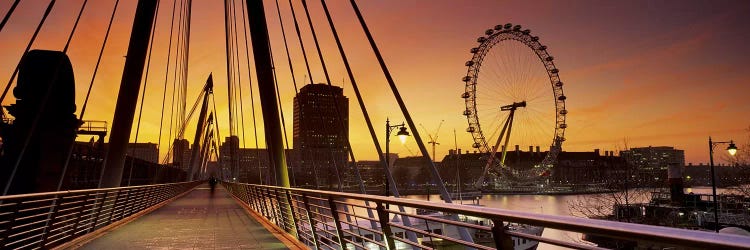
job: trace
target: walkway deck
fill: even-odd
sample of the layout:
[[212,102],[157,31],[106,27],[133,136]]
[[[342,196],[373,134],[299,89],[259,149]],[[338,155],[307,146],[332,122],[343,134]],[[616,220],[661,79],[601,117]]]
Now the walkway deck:
[[116,229],[106,232],[101,236],[83,245],[80,249],[289,249],[270,232],[246,213],[242,207],[219,185],[213,195],[207,185],[202,185],[175,201]]

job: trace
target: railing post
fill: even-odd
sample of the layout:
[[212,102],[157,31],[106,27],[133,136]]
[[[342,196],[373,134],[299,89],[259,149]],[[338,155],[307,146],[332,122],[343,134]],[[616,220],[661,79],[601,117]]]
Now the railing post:
[[263,196],[259,189],[259,187],[253,187],[253,192],[256,197],[258,201],[258,206],[260,209],[259,213],[260,212],[265,218],[270,220],[270,216],[268,213],[266,203],[266,197]]
[[333,198],[329,195],[328,201],[331,213],[331,217],[333,218],[335,227],[338,235],[339,241],[338,239],[340,246],[341,244],[342,249],[346,249],[346,244],[345,246],[346,241],[344,239],[344,233],[342,228],[336,203],[335,203]]
[[302,194],[304,204],[312,236],[312,240],[315,247],[315,249],[321,249],[318,241],[316,225],[312,212],[310,209],[309,200],[306,194]]
[[269,196],[271,200],[270,205],[271,203],[271,209],[274,213],[273,214],[275,218],[276,222],[277,225],[281,227],[286,231],[285,223],[283,215],[283,211],[281,210],[281,206],[279,197],[274,194],[272,194],[272,190],[268,189],[266,192],[268,196]]
[[376,211],[377,211],[383,234],[384,239],[385,239],[389,250],[394,250],[396,249],[392,231],[389,224],[389,214],[383,205],[381,201],[377,203]]
[[497,249],[514,249],[514,244],[513,244],[511,236],[507,233],[502,221],[498,219],[492,219],[493,224],[494,224],[491,230],[493,235],[493,239]]
[[299,230],[300,230],[297,218],[295,215],[295,206],[292,204],[294,203],[292,198],[291,193],[289,190],[285,190],[286,195],[288,202],[289,200],[289,205],[291,210],[291,214],[292,220],[294,224],[295,229],[294,236],[298,239],[300,238],[298,234]]
[[112,206],[110,210],[109,217],[107,223],[108,224],[110,224],[114,215],[116,211],[117,206],[117,202],[120,196],[121,189],[115,191],[114,201],[112,202]]
[[273,189],[273,193],[276,198],[277,202],[276,203],[279,211],[279,215],[281,224],[281,227],[287,232],[291,231],[290,230],[290,226],[288,224],[288,219],[287,221],[288,216],[287,211],[281,208],[287,206],[283,203],[285,199],[285,196],[281,196],[278,191],[278,189]]
[[[95,198],[94,203],[94,207],[96,207],[96,211],[92,216],[92,222],[88,228],[86,234],[90,233],[92,229],[96,228],[99,218],[99,216],[104,205],[107,199],[108,194],[109,196],[109,191],[105,191],[100,203],[98,207],[96,206],[98,198]],[[97,196],[99,195],[98,193]]]
[[52,207],[50,208],[49,215],[47,216],[44,228],[42,231],[41,237],[38,247],[44,249],[45,242],[47,239],[48,234],[50,230],[50,229],[53,225],[52,221],[56,218],[56,214],[59,209],[59,201],[62,199],[57,195],[55,195],[55,199],[52,202]]
[[268,197],[265,191],[265,188],[259,188],[260,196],[262,200],[263,204],[263,208],[265,212],[266,216],[268,220],[272,221],[276,218],[275,217],[273,213],[273,209],[272,204],[269,208],[269,201],[270,197]]
[[245,189],[245,191],[248,197],[248,201],[247,199],[248,204],[252,206],[256,213],[261,214],[261,211],[257,197],[254,192],[254,187],[252,186],[247,185]]
[[[69,235],[74,237],[76,233],[76,231],[80,223],[80,222],[83,218],[84,209],[86,208],[86,205],[90,195],[88,192],[84,197],[84,202],[80,206],[79,204],[77,210],[76,208],[77,217],[72,227],[71,233]],[[92,209],[95,207],[93,205]],[[95,205],[95,200],[94,203]]]
[[18,217],[18,213],[20,209],[20,205],[21,203],[20,201],[16,201],[13,206],[13,209],[10,210],[12,215],[8,222],[4,225],[4,229],[0,234],[0,248],[5,248],[7,243],[9,242],[8,238],[11,234],[12,227],[15,225],[16,220]]

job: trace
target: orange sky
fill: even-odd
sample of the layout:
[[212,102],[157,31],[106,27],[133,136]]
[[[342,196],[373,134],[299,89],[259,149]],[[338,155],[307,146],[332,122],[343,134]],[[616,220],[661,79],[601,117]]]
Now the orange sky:
[[[569,113],[564,151],[614,150],[629,147],[665,145],[685,149],[687,162],[708,162],[707,137],[712,136],[717,140],[748,140],[745,130],[750,124],[750,81],[745,75],[744,61],[750,54],[747,46],[750,3],[742,1],[641,1],[615,2],[589,1],[443,1],[389,0],[385,1],[358,1],[361,9],[415,121],[433,132],[441,120],[445,120],[439,135],[438,155],[443,156],[453,145],[453,128],[457,131],[458,147],[470,149],[471,136],[465,132],[464,101],[459,97],[465,88],[460,79],[466,72],[465,62],[471,58],[468,51],[486,28],[509,22],[527,27],[548,46],[564,81]],[[222,136],[228,135],[223,7],[221,1],[194,0],[192,20],[188,104],[192,103],[209,73],[214,73],[216,103]],[[382,132],[386,116],[397,122],[404,120],[347,1],[331,0],[329,6],[378,133]],[[92,93],[85,119],[111,121],[114,109],[136,1],[121,1],[111,36]],[[75,69],[79,113],[113,5],[115,0],[90,1],[68,52]],[[333,84],[343,86],[350,101],[350,136],[358,160],[377,158],[372,143],[318,1],[309,1],[310,9]],[[158,20],[139,142],[157,142],[172,1],[163,0]],[[5,86],[48,1],[23,1],[0,34],[0,82]],[[83,0],[59,0],[33,47],[39,49],[61,50]],[[292,102],[294,92],[285,56],[274,2],[266,0],[266,9],[285,117],[291,144]],[[300,50],[294,34],[287,1],[281,0],[281,8],[298,82],[302,82],[305,72]],[[247,73],[244,67],[241,72],[245,105],[245,145],[254,146]],[[405,157],[418,153],[417,145],[412,141],[403,146],[394,143],[391,150]],[[302,20],[301,25],[308,56],[316,55],[307,23]],[[311,56],[312,77],[317,82],[325,81],[319,61]],[[0,12],[4,16],[12,1],[1,1]],[[298,18],[304,17],[301,5],[294,0]],[[11,94],[2,105],[14,103]],[[162,148],[168,147],[165,134],[162,139]],[[188,129],[185,134],[190,139],[194,132]],[[423,138],[428,135],[419,128]]]

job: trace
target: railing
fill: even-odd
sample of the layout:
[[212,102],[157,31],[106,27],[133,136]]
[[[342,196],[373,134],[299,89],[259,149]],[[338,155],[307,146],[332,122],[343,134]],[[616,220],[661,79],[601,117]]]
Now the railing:
[[99,133],[106,134],[107,132],[108,126],[106,121],[105,121],[84,120],[82,124],[79,128],[79,132],[88,133]]
[[[541,237],[541,232],[527,229],[532,228],[544,228],[575,232],[593,236],[636,242],[639,248],[666,249],[727,249],[750,248],[750,237],[664,227],[571,217],[539,214],[501,209],[440,203],[380,196],[234,183],[223,183],[228,191],[270,222],[293,235],[301,242],[315,249],[397,249],[406,248],[429,249],[452,245],[460,245],[477,249],[493,249],[497,248],[512,249],[514,245],[543,243],[577,249],[601,249],[593,244],[581,241],[571,242]],[[473,233],[474,242],[460,240],[456,227],[463,227]],[[433,211],[428,215],[403,211]],[[460,221],[451,220],[449,215],[459,215]],[[409,218],[411,226],[401,221]]]
[[141,212],[194,188],[199,182],[184,182],[178,183],[99,189],[79,190],[4,196],[0,196],[0,249],[50,249],[124,219],[131,215]]

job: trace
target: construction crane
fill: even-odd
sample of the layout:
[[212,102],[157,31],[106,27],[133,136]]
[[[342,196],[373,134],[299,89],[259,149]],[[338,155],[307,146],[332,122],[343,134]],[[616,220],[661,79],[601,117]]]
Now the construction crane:
[[439,134],[438,134],[442,125],[444,121],[442,119],[437,129],[434,134],[429,133],[427,129],[420,123],[420,125],[427,133],[429,137],[430,141],[427,143],[432,145],[432,155],[433,161],[436,161],[436,145],[437,145],[441,144],[437,142],[437,141]]

